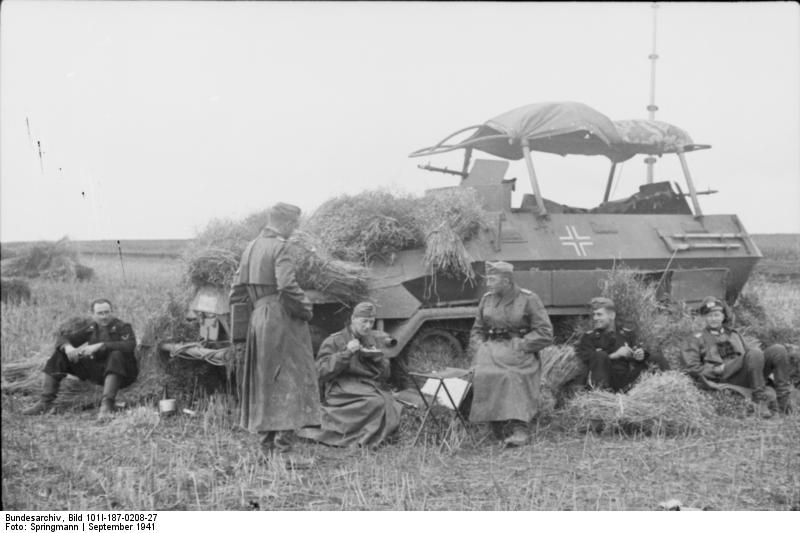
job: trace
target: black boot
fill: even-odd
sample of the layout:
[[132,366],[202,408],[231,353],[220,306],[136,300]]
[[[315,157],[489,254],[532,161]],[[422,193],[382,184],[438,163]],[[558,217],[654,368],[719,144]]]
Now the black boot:
[[98,414],[98,419],[103,419],[109,417],[113,412],[115,408],[115,400],[119,387],[120,379],[118,375],[110,373],[105,376],[103,395],[100,410]]
[[45,374],[43,388],[40,400],[31,407],[23,411],[22,414],[27,415],[40,415],[46,413],[52,409],[54,401],[58,393],[61,379],[53,376],[49,374]]

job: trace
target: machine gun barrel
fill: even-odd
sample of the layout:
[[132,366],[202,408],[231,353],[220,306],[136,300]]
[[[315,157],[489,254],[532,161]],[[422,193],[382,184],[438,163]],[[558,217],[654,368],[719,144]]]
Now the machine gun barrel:
[[[696,195],[709,195],[718,193],[720,191],[708,189],[704,191],[698,191],[697,190]],[[684,196],[684,197],[692,195],[689,193],[680,193],[680,196]]]
[[418,168],[426,170],[444,173],[448,174],[457,175],[463,178],[467,178],[467,173],[461,171],[451,170],[446,167],[443,168],[439,167],[435,167],[429,164],[422,165],[420,164]]

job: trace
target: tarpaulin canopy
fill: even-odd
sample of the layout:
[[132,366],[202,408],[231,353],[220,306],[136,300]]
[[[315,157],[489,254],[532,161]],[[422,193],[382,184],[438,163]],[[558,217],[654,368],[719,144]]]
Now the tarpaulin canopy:
[[[532,104],[509,111],[487,121],[482,125],[465,128],[454,133],[436,145],[413,152],[411,157],[436,154],[463,148],[473,148],[505,159],[518,160],[523,158],[522,141],[527,140],[531,150],[560,154],[604,155],[613,161],[619,161],[631,157],[618,149],[623,141],[612,121],[605,115],[584,104],[576,102],[549,102]],[[456,135],[475,130],[467,139],[454,143],[449,143]]]
[[695,145],[686,131],[671,124],[655,120],[634,119],[615,121],[614,124],[622,139],[620,150],[627,153],[631,156],[639,154],[662,155],[666,153],[676,153],[680,151],[686,152],[709,147],[708,145]]

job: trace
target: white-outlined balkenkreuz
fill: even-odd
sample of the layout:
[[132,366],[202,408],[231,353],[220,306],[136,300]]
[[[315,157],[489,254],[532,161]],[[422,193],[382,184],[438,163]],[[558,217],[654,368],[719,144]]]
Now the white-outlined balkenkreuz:
[[592,246],[593,244],[591,236],[580,236],[574,226],[565,225],[567,236],[559,236],[562,246],[572,246],[575,251],[577,256],[582,257],[588,256],[585,247],[586,246]]

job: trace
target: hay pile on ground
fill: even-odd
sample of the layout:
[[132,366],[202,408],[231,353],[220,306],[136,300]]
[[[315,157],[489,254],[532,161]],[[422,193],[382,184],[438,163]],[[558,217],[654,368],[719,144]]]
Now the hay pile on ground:
[[466,188],[452,188],[432,192],[424,196],[397,195],[384,191],[369,191],[355,195],[344,195],[325,202],[306,222],[305,229],[327,243],[331,254],[336,258],[368,265],[376,260],[391,262],[398,251],[426,246],[424,264],[433,272],[472,279],[474,275],[471,265],[472,259],[466,251],[463,243],[474,237],[483,228],[487,227],[486,217],[474,190]]
[[13,257],[0,261],[0,267],[5,277],[38,278],[67,281],[82,281],[91,279],[94,275],[93,269],[80,263],[78,251],[66,237],[56,242],[43,242],[28,246]]
[[690,378],[678,372],[673,371],[657,374],[645,374],[627,394],[615,394],[610,392],[595,390],[580,393],[567,403],[564,413],[565,419],[574,428],[582,432],[589,428],[628,433],[643,432],[647,434],[678,435],[702,430],[713,413],[705,394],[696,387]]
[[17,304],[31,300],[31,292],[28,283],[24,280],[16,278],[2,278],[0,281],[0,301],[9,304]]

